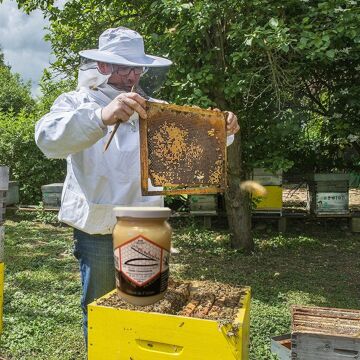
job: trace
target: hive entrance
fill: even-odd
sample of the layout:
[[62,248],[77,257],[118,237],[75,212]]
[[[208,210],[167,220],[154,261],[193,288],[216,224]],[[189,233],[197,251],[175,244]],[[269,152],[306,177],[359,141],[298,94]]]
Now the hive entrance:
[[[142,191],[144,195],[173,194],[215,193],[224,191],[226,184],[226,124],[225,113],[183,106],[147,102],[147,119],[140,121],[141,162],[142,168]],[[165,188],[157,191],[149,190],[148,183],[149,178],[153,186]]]

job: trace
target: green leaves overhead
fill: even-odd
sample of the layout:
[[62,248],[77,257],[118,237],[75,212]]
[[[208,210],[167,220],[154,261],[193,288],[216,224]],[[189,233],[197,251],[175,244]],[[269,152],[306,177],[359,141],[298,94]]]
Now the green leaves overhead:
[[31,96],[30,89],[30,82],[24,83],[19,74],[12,72],[10,67],[4,64],[3,55],[0,48],[0,112],[12,111],[15,113],[19,113],[23,109],[29,110],[33,107],[35,103]]
[[[96,47],[99,34],[108,27],[127,26],[144,34],[147,53],[170,57],[174,63],[161,97],[180,104],[194,104],[205,107],[214,106],[235,111],[240,118],[246,163],[249,167],[263,165],[288,168],[294,163],[301,163],[304,157],[298,155],[305,152],[324,168],[329,158],[320,154],[319,150],[327,147],[323,139],[332,139],[328,144],[346,144],[349,135],[360,133],[359,120],[360,99],[359,95],[360,45],[360,9],[357,1],[343,0],[320,1],[270,0],[187,1],[183,0],[122,1],[118,0],[68,0],[61,11],[54,6],[52,1],[21,1],[17,4],[26,9],[40,8],[50,20],[50,32],[48,37],[56,56],[52,71],[75,78],[79,50]],[[321,133],[316,139],[308,135],[308,127],[315,121],[319,122]],[[341,154],[336,165],[341,167]],[[348,141],[347,146],[351,147],[356,143]],[[309,149],[315,149],[311,155]]]

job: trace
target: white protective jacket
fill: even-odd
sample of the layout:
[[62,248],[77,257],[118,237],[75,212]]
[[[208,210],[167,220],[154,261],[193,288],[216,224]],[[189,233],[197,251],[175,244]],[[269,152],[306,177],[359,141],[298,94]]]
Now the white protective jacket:
[[[36,125],[35,138],[37,145],[48,158],[67,158],[67,175],[64,183],[59,220],[65,223],[90,234],[111,234],[116,221],[113,211],[114,206],[163,206],[163,196],[142,196],[141,191],[139,127],[139,117],[136,113],[131,117],[130,122],[121,123],[107,151],[103,152],[104,145],[108,139],[107,134],[112,131],[113,126],[105,127],[101,119],[101,108],[107,105],[115,96],[110,96],[107,91],[93,90],[83,87],[76,91],[66,93],[58,97],[54,103],[49,113],[42,117]],[[228,144],[232,143],[232,138],[228,138]],[[155,189],[149,184],[150,189]]]

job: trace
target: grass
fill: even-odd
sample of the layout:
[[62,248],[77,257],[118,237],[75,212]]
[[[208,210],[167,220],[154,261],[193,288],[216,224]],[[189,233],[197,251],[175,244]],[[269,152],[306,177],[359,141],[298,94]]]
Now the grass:
[[[276,359],[270,352],[270,337],[286,333],[290,331],[290,308],[292,304],[327,306],[343,308],[360,308],[359,288],[360,282],[360,263],[358,257],[360,250],[360,234],[351,234],[342,221],[323,223],[310,222],[305,224],[303,219],[301,223],[292,221],[288,235],[280,235],[269,227],[260,233],[255,231],[256,251],[250,256],[229,248],[229,237],[226,230],[207,231],[195,223],[174,223],[174,244],[181,252],[173,257],[171,265],[172,276],[178,279],[200,279],[252,286],[250,360]],[[72,255],[72,234],[69,228],[42,224],[27,215],[7,220],[5,256],[6,270],[4,316],[4,331],[1,337],[0,355],[8,359],[24,360],[37,359],[80,360],[86,358],[83,343],[81,323],[79,275],[76,262]]]

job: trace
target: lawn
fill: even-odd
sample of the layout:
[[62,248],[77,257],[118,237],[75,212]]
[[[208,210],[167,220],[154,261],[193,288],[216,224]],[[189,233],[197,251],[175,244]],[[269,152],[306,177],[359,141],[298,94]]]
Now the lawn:
[[[251,322],[251,360],[264,360],[275,359],[270,353],[270,337],[290,332],[290,305],[295,304],[306,304],[346,308],[360,308],[359,290],[360,286],[360,234],[351,234],[344,221],[292,221],[288,227],[289,233],[280,236],[271,225],[255,232],[256,251],[249,256],[229,248],[229,238],[224,226],[218,226],[216,230],[206,230],[193,221],[183,222],[173,222],[174,232],[174,244],[181,251],[172,257],[171,273],[175,279],[202,279],[234,284],[248,285],[252,287]],[[6,269],[4,315],[4,331],[1,336],[0,355],[9,360],[53,360],[81,360],[86,358],[82,339],[79,277],[76,262],[72,255],[72,232],[68,227],[41,224],[35,214],[19,213],[6,221],[5,257]]]

